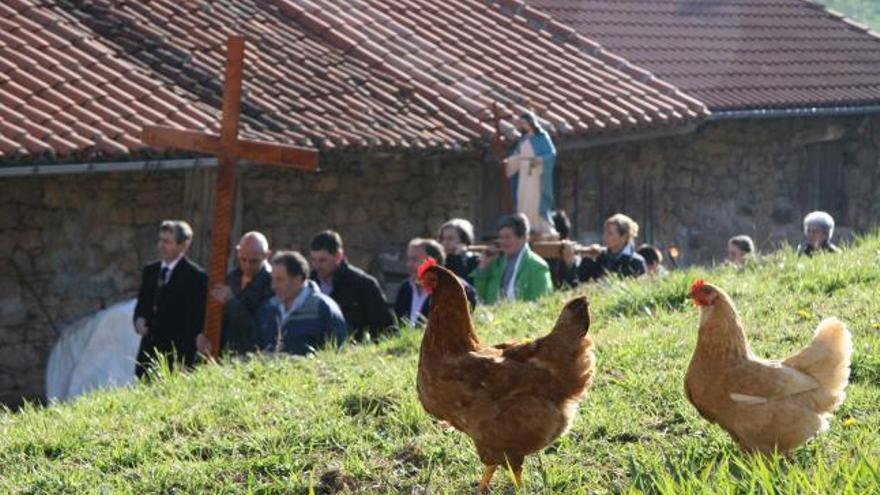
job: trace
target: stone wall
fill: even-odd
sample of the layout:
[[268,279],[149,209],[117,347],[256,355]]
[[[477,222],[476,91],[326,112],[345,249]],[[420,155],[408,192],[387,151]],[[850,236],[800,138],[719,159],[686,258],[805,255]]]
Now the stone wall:
[[[560,205],[574,216],[581,240],[596,239],[603,219],[615,211],[628,212],[642,224],[643,238],[665,246],[680,245],[684,262],[705,262],[723,256],[726,240],[734,234],[750,233],[764,250],[800,239],[800,218],[809,209],[824,207],[816,191],[829,177],[813,173],[840,151],[841,188],[846,200],[836,205],[841,232],[868,230],[880,217],[879,119],[851,117],[831,119],[788,119],[718,122],[705,125],[694,134],[560,152],[558,183]],[[55,329],[135,293],[141,266],[155,257],[155,227],[162,218],[190,218],[197,233],[193,258],[204,265],[206,260],[212,171],[165,171],[50,176],[0,179],[0,402],[16,405],[22,397],[41,398],[46,360],[56,336]],[[330,227],[342,232],[351,261],[367,269],[378,253],[398,253],[411,237],[433,235],[438,225],[453,215],[474,219],[479,233],[491,229],[499,207],[498,170],[480,161],[476,153],[398,154],[375,152],[360,154],[332,153],[322,155],[321,172],[310,174],[264,166],[244,167],[236,230],[264,229],[276,248],[304,249],[312,233]]]
[[[0,179],[0,402],[14,406],[23,398],[41,399],[44,388],[44,370],[51,347],[63,325],[137,293],[141,266],[155,258],[156,225],[164,218],[191,219],[196,235],[192,257],[202,265],[206,265],[210,195],[213,171],[169,171],[86,174]],[[345,238],[347,252],[354,262],[366,268],[378,252],[398,252],[412,236],[431,235],[441,222],[452,214],[471,218],[479,215],[482,166],[473,154],[449,153],[434,156],[393,154],[364,156],[333,153],[322,157],[320,173],[310,174],[264,166],[247,166],[242,174],[241,209],[237,231],[260,229],[266,231],[275,247],[303,249],[313,233],[327,227],[338,229]]]
[[271,167],[250,167],[245,175],[243,201],[245,206],[242,225],[244,230],[264,229],[274,246],[305,250],[312,235],[320,230],[330,228],[338,231],[343,236],[346,252],[352,262],[366,268],[379,252],[397,253],[414,236],[434,236],[438,226],[451,217],[478,218],[480,214],[481,177],[484,167],[472,154],[444,154],[425,156],[374,153],[367,156],[336,154],[322,157],[321,170],[314,174],[287,173]]
[[680,246],[684,263],[703,263],[724,258],[727,238],[737,234],[751,234],[761,250],[774,250],[784,243],[800,243],[802,215],[816,208],[835,212],[841,239],[854,232],[863,232],[880,224],[880,166],[877,153],[880,148],[880,117],[845,117],[722,121],[706,124],[692,134],[600,147],[560,152],[558,188],[560,206],[576,216],[579,237],[585,241],[599,238],[603,219],[618,211],[626,212],[642,225],[641,241],[652,241],[662,246]]
[[58,331],[67,323],[123,298],[133,296],[138,284],[139,268],[154,255],[156,222],[163,217],[178,217],[181,210],[182,173],[119,173],[0,179],[0,327],[0,402],[15,405],[21,397],[39,398],[44,388],[44,371],[47,358]]

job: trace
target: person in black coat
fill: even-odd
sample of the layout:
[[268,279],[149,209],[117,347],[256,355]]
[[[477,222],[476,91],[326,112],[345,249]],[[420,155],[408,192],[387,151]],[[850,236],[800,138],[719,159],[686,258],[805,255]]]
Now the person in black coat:
[[[419,268],[429,257],[434,259],[439,265],[444,265],[445,255],[441,244],[431,239],[414,238],[410,241],[407,248],[406,264],[410,277],[401,286],[395,299],[395,313],[399,321],[407,321],[412,325],[426,324],[430,309],[430,297],[419,284],[417,280],[417,273]],[[465,290],[472,312],[477,303],[477,295],[475,289],[463,279],[459,277]]]
[[142,338],[137,358],[136,376],[142,377],[158,354],[165,355],[172,366],[177,362],[183,362],[185,366],[192,366],[196,357],[196,340],[203,330],[207,288],[207,277],[203,269],[185,257],[192,240],[192,228],[184,221],[163,221],[159,228],[158,247],[161,259],[144,267],[142,274],[142,280],[134,315],[135,330]]
[[309,257],[313,268],[311,278],[318,283],[322,292],[332,298],[341,308],[348,327],[348,334],[354,336],[355,340],[362,341],[374,339],[384,335],[396,333],[398,329],[397,321],[376,279],[358,268],[349,264],[345,257],[342,240],[338,233],[328,230],[317,234],[311,239]]
[[445,262],[441,264],[472,286],[473,284],[472,274],[479,264],[479,256],[472,252],[468,251],[469,246],[473,244],[474,238],[473,225],[467,220],[459,218],[454,218],[443,224],[438,231],[438,239],[443,248],[445,255]]
[[227,274],[224,284],[218,284],[210,290],[212,297],[224,304],[221,346],[223,350],[238,354],[253,352],[259,349],[258,337],[259,327],[257,320],[258,311],[273,295],[270,264],[267,259],[271,253],[268,241],[263,233],[252,231],[243,235],[236,247],[238,266]]
[[583,282],[597,280],[609,274],[613,274],[623,277],[637,277],[646,273],[646,266],[644,258],[636,252],[633,243],[638,234],[639,225],[628,216],[618,213],[607,219],[604,225],[604,231],[603,238],[604,246],[594,245],[589,246],[588,250],[592,252],[592,256],[585,256],[578,261],[575,257],[572,244],[567,244],[563,250],[563,258],[567,266],[575,268],[577,282]]
[[[570,289],[578,285],[574,268],[566,264],[565,260],[558,258],[546,260],[550,269],[551,279],[556,290]],[[572,226],[571,222],[565,211],[561,210],[553,211],[552,218],[554,228],[558,234],[560,241],[570,241]]]

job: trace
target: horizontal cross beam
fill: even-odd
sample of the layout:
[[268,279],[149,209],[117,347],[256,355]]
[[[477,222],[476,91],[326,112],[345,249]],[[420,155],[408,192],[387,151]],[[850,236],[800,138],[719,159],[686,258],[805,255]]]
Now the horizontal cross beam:
[[[256,163],[273,165],[288,168],[311,171],[317,170],[318,164],[318,154],[314,149],[255,140],[238,139],[236,157]],[[195,131],[191,131],[168,127],[151,125],[143,128],[143,142],[151,146],[172,148],[211,155],[220,155],[222,151],[221,137],[217,135]]]

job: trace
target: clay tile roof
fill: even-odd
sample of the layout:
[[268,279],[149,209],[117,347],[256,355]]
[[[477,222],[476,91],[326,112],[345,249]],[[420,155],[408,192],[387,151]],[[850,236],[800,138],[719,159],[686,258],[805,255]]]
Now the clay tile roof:
[[713,111],[727,110],[875,104],[880,102],[880,37],[810,1],[796,0],[525,0],[528,4],[541,10],[629,61],[648,70],[703,102]]
[[644,70],[595,48],[599,45],[520,1],[450,0],[352,0],[343,7],[331,0],[239,0],[235,2],[183,2],[179,0],[70,2],[58,0],[17,0],[3,3],[0,16],[0,162],[95,160],[149,152],[140,145],[139,128],[152,123],[217,132],[225,40],[234,30],[247,36],[241,130],[246,137],[330,148],[363,147],[451,148],[471,145],[493,133],[492,103],[500,104],[507,120],[532,107],[552,132],[603,135],[685,125],[705,118],[706,106]]

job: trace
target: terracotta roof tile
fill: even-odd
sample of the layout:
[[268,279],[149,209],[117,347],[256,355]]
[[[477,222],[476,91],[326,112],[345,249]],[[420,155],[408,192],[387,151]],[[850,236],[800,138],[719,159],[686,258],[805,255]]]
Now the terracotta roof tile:
[[100,122],[101,122],[101,117],[94,113],[87,110],[82,106],[78,105],[74,105],[65,109],[65,113],[74,117],[75,118],[71,121],[71,125],[75,125],[76,123],[81,122],[93,126]]
[[76,105],[76,102],[72,99],[60,92],[60,88],[52,88],[51,90],[44,91],[28,100],[28,104],[34,104],[33,101],[42,100],[49,104],[57,105],[62,108],[70,107]]
[[662,2],[650,0],[525,0],[529,4],[574,29],[586,38],[598,41],[603,47],[648,70],[706,104],[713,110],[871,104],[880,102],[880,38],[813,3],[802,0],[724,0],[669,0]]
[[[32,153],[40,156],[135,154],[140,146],[139,127],[157,122],[183,128],[218,130],[224,40],[233,27],[249,34],[241,128],[243,136],[287,142],[314,143],[327,148],[354,146],[445,147],[465,145],[492,132],[488,110],[496,100],[506,106],[506,115],[516,115],[532,104],[556,132],[602,133],[625,124],[630,127],[678,125],[705,116],[705,108],[664,82],[608,56],[584,56],[581,50],[593,41],[570,42],[573,36],[540,12],[520,12],[479,0],[354,0],[342,10],[336,2],[317,0],[241,0],[234,5],[156,0],[148,4],[118,0],[83,2],[17,0],[3,3],[0,13],[0,103],[10,109],[0,113],[0,152],[4,157]],[[521,49],[525,43],[543,55],[540,62]],[[538,30],[551,25],[553,33]]]

